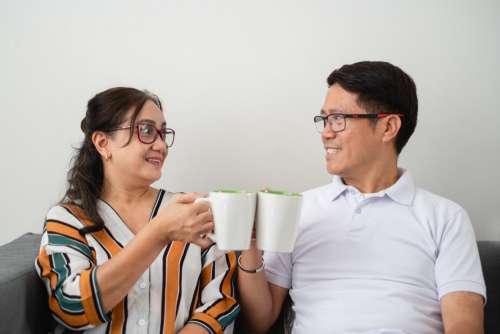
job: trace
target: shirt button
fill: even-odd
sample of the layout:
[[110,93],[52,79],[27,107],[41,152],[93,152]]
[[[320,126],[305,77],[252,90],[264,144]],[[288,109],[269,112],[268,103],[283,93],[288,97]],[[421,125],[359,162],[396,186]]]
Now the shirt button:
[[144,326],[146,324],[146,320],[145,319],[141,319],[138,321],[138,325],[140,326]]
[[360,214],[362,211],[362,209],[361,208],[357,208],[355,211],[356,214]]
[[145,282],[141,282],[139,285],[139,286],[141,289],[145,289],[147,285]]

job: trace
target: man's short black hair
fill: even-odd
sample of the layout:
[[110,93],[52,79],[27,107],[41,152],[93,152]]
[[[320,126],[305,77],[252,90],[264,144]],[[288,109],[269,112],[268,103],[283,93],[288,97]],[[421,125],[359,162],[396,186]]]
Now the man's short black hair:
[[338,84],[344,89],[349,92],[358,94],[358,103],[367,110],[368,113],[400,113],[405,115],[401,117],[402,124],[396,138],[395,147],[398,155],[406,144],[413,133],[417,124],[418,102],[415,83],[411,77],[398,67],[387,62],[377,61],[363,61],[352,64],[343,66],[333,71],[326,80],[330,88],[333,84]]

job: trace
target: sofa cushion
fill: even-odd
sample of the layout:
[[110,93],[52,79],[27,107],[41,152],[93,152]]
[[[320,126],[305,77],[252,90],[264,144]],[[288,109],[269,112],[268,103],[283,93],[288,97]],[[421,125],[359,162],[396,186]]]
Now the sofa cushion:
[[[487,303],[484,310],[485,314],[484,324],[485,326],[485,334],[489,334],[500,333],[500,304],[500,242],[496,241],[478,241],[478,247],[487,290]],[[288,295],[283,309],[277,321],[268,332],[268,334],[277,334],[288,333],[293,323],[293,313],[291,310],[291,301]],[[238,327],[238,334],[248,334]]]
[[51,319],[47,305],[47,296],[44,288],[34,269],[34,261],[39,249],[40,241],[40,235],[28,233],[7,244],[0,247],[0,333],[47,333],[50,320]]
[[[46,292],[34,269],[34,261],[39,249],[40,241],[40,235],[28,233],[15,240],[0,247],[0,333],[47,333],[54,323],[48,309]],[[500,242],[490,241],[479,241],[478,245],[485,279],[487,287],[487,296],[488,300],[485,309],[485,333],[499,333],[500,325],[500,284]],[[287,317],[283,314],[269,333],[283,333],[283,319]],[[244,333],[241,329],[236,333]],[[290,309],[288,304],[285,310]]]

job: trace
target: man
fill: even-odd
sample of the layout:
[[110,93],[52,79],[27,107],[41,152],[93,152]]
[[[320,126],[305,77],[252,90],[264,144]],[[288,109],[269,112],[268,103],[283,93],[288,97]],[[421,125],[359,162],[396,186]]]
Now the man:
[[324,146],[327,171],[334,176],[331,184],[305,192],[303,196],[303,208],[294,251],[289,253],[263,253],[254,246],[240,255],[238,278],[242,315],[249,333],[264,333],[278,317],[286,296],[290,295],[295,315],[292,333],[468,333],[483,333],[483,309],[486,293],[474,233],[466,212],[458,205],[448,200],[416,187],[409,172],[397,167],[398,157],[416,127],[418,105],[415,84],[409,76],[397,67],[385,62],[360,62],[334,70],[327,80],[329,89],[320,115],[314,118]]

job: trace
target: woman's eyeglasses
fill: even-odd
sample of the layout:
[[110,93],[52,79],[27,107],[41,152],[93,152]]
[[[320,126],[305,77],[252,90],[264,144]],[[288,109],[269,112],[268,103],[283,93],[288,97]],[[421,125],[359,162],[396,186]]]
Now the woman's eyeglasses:
[[150,144],[156,141],[159,135],[161,139],[169,148],[173,146],[174,141],[175,137],[175,132],[172,128],[167,128],[157,129],[153,124],[145,123],[139,123],[134,126],[123,127],[110,129],[105,132],[110,132],[114,131],[134,128],[137,134],[139,141],[144,144]]

